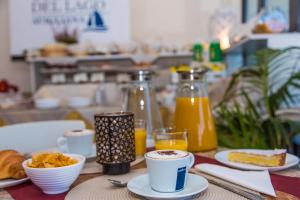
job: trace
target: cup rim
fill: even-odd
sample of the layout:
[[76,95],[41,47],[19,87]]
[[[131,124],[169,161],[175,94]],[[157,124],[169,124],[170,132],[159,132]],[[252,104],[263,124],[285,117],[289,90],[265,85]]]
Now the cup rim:
[[146,127],[146,120],[142,119],[136,119],[135,118],[134,123],[135,128],[141,128],[145,129]]
[[[162,162],[168,161],[172,161],[182,159],[187,157],[191,154],[189,152],[180,150],[169,149],[165,149],[163,150],[155,150],[147,152],[144,155],[145,159],[153,160],[158,161],[164,161]],[[157,151],[178,151],[186,153],[187,154],[182,157],[168,159],[164,159],[154,158],[147,156],[148,153],[154,152]]]
[[188,132],[187,129],[181,130],[176,130],[176,127],[166,127],[162,128],[158,128],[153,130],[153,133],[165,134],[169,134],[171,130],[172,132],[173,133],[186,133]]
[[100,113],[93,115],[96,117],[114,117],[123,116],[134,115],[134,114],[133,112],[123,111],[119,111],[117,112],[106,112]]
[[[63,134],[64,137],[77,137],[90,135],[94,135],[95,133],[95,131],[90,129],[76,129],[78,130],[73,130],[65,131]],[[75,135],[66,135],[71,132],[84,132],[84,134],[80,135],[79,134],[77,135],[73,134]]]

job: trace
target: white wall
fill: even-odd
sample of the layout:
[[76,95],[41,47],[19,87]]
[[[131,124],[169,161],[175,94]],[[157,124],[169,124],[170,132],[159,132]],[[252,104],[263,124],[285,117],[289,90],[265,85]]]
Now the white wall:
[[220,8],[230,8],[234,10],[238,19],[241,19],[241,0],[164,0],[131,0],[131,16],[133,39],[139,41],[143,41],[147,40],[151,41],[160,40],[168,42],[176,41],[179,42],[193,42],[199,38],[202,40],[210,40],[208,28],[210,18],[215,11]]
[[[210,39],[208,28],[210,18],[216,9],[225,7],[229,7],[235,10],[239,19],[240,17],[241,0],[158,0],[130,0],[131,8],[131,20],[132,38],[137,41],[152,41],[177,42],[181,43],[186,42],[192,42],[198,38],[206,40]],[[22,91],[26,90],[30,90],[30,83],[29,68],[26,63],[18,62],[11,62],[9,52],[9,20],[8,5],[9,0],[0,0],[0,79],[5,78],[13,83],[18,85]],[[22,37],[21,32],[19,37]]]
[[[9,14],[8,12],[9,0],[0,0],[0,79],[6,78],[4,79],[6,79],[10,82],[17,85],[22,91],[26,91],[30,90],[30,81],[29,68],[26,63],[22,62],[13,62],[10,60],[10,56],[9,52],[10,48],[10,44],[9,21]],[[20,33],[20,37],[22,37],[22,33]]]
[[134,40],[141,41],[146,41],[148,40],[153,41],[162,40],[166,41],[179,40],[184,40],[185,14],[185,0],[131,0],[131,9],[132,35]]

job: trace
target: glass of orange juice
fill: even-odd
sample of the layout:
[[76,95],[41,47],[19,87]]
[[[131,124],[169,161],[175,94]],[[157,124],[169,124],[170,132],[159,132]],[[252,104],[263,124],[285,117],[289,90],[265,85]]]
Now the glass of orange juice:
[[145,120],[141,119],[136,119],[135,122],[135,148],[136,156],[144,156],[144,155],[146,152],[146,141],[147,133],[145,124]]
[[177,131],[173,128],[160,128],[162,129],[157,129],[153,131],[153,134],[155,142],[155,149],[158,150],[167,150],[165,149],[180,150],[187,151],[188,145],[187,135],[187,131]]

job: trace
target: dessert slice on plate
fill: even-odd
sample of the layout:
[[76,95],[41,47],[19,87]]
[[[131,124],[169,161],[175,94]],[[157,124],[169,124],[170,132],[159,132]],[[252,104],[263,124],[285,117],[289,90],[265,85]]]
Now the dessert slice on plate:
[[286,156],[286,150],[284,149],[277,149],[275,150],[258,150],[254,151],[240,150],[235,150],[228,153],[228,160],[232,162],[242,163],[256,165],[258,166],[271,167],[283,166],[285,164]]
[[292,154],[286,153],[285,149],[270,150],[250,149],[237,149],[235,150],[227,150],[219,152],[215,155],[215,159],[220,162],[228,166],[244,170],[262,170],[277,171],[286,169],[294,166],[299,163],[299,158]]

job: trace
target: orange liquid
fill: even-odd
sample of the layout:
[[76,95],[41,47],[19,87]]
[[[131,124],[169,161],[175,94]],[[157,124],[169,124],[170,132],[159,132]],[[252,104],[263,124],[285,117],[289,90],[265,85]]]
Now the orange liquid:
[[207,97],[198,97],[194,98],[186,97],[180,97],[176,99],[175,122],[176,129],[181,130],[187,129],[188,133],[188,151],[195,152],[212,150],[217,148],[217,141],[215,129],[214,122],[210,107],[209,101]]
[[146,135],[147,137],[146,129],[142,128],[135,128],[135,148],[136,156],[144,156],[144,155],[146,151]]
[[175,139],[171,139],[169,140],[160,140],[155,142],[155,149],[158,150],[164,150],[168,149],[179,150],[187,151],[187,147],[188,145],[186,140]]

